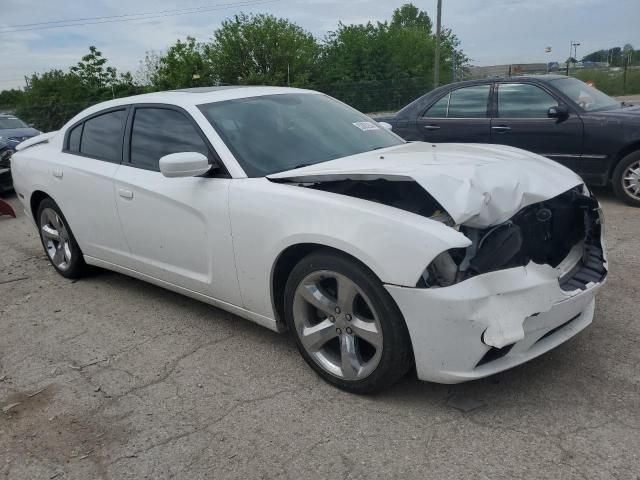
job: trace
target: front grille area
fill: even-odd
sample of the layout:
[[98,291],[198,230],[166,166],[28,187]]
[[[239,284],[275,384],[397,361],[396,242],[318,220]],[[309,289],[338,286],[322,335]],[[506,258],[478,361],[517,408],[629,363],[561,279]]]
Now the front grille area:
[[491,347],[485,354],[478,362],[475,367],[478,367],[496,360],[503,357],[509,353],[515,344],[511,344],[501,348]]
[[[603,248],[600,242],[601,228],[598,204],[594,197],[584,195],[579,186],[550,200],[531,205],[523,209],[508,221],[500,225],[481,231],[469,228],[462,228],[463,233],[476,241],[476,252],[469,262],[465,278],[498,270],[526,265],[530,262],[550,265],[555,268],[566,258],[574,246],[584,241],[585,254],[579,268],[572,272],[570,277],[563,279],[568,288],[579,285],[581,289],[589,283],[603,280],[606,273]],[[458,252],[451,251],[455,262],[460,265],[464,256],[469,254],[460,248]]]
[[547,332],[534,343],[538,343],[543,340],[549,337],[555,333],[559,331],[580,317],[581,314],[578,314],[566,322],[552,329]]

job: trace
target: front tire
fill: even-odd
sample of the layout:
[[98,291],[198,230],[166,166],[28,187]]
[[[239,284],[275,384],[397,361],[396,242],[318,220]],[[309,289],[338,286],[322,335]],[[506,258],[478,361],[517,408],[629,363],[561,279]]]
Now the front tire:
[[38,205],[37,222],[42,245],[49,260],[57,272],[64,277],[74,279],[83,276],[87,270],[87,266],[84,261],[82,252],[75,239],[66,219],[57,205],[51,198],[46,198]]
[[624,157],[616,167],[612,176],[613,189],[617,196],[629,205],[636,207],[640,207],[640,151],[636,151]]
[[285,318],[303,358],[324,380],[344,390],[354,393],[371,393],[388,387],[404,376],[412,364],[412,354],[409,336],[403,317],[397,306],[382,284],[369,269],[345,255],[327,250],[322,250],[308,255],[296,265],[290,275],[285,288]]

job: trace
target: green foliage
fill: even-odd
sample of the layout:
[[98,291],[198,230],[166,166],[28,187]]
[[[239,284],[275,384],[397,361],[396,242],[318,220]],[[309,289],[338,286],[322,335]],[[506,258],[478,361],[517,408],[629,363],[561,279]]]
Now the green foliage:
[[0,111],[13,111],[16,107],[23,93],[21,90],[15,89],[6,90],[0,91]]
[[407,29],[418,29],[427,34],[431,34],[432,28],[432,21],[426,12],[420,11],[417,7],[410,3],[409,3],[402,6],[394,11],[390,25],[391,28]]
[[90,53],[82,57],[82,61],[75,66],[70,67],[70,72],[79,77],[83,84],[87,85],[91,89],[107,87],[117,82],[117,73],[115,68],[106,65],[107,59],[103,57],[101,52],[94,46],[89,47]]
[[217,79],[211,62],[207,55],[207,49],[206,45],[196,42],[195,38],[187,37],[186,41],[178,41],[168,49],[166,53],[155,61],[147,54],[146,61],[152,70],[149,77],[150,82],[155,89],[163,90],[204,86],[215,84]]
[[626,85],[623,71],[611,71],[599,69],[589,69],[577,70],[571,74],[584,81],[589,81],[593,82],[596,88],[611,96],[616,96],[640,93],[640,67],[628,68],[626,76]]
[[[316,87],[364,111],[378,111],[398,108],[433,87],[434,52],[436,41],[431,31],[431,21],[426,13],[419,10],[410,3],[394,11],[391,23],[349,25],[339,24],[338,29],[327,36],[323,46],[319,70],[322,74],[316,79]],[[450,30],[444,29],[441,35],[441,55],[440,66],[442,83],[447,83],[453,79],[453,66],[460,74],[469,59],[459,50],[459,40]]]
[[107,65],[107,61],[97,49],[92,46],[89,54],[83,57],[81,62],[70,68],[69,72],[54,70],[41,74],[33,74],[28,82],[28,86],[20,96],[16,108],[16,114],[26,121],[33,124],[39,129],[45,131],[58,129],[73,116],[85,108],[98,102],[118,97],[131,95],[140,92],[141,88],[134,85],[131,73],[126,73],[118,76],[116,69]]
[[207,46],[207,54],[222,83],[237,84],[291,85],[298,86],[308,85],[310,75],[318,57],[319,46],[312,35],[288,20],[277,18],[271,15],[247,15],[242,13],[223,22],[221,27],[215,31],[213,43]]
[[624,47],[616,47],[608,49],[599,50],[585,55],[582,59],[583,62],[608,62],[611,67],[623,67],[628,58],[629,62],[628,65],[640,65],[640,50],[635,50],[631,44],[625,44]]

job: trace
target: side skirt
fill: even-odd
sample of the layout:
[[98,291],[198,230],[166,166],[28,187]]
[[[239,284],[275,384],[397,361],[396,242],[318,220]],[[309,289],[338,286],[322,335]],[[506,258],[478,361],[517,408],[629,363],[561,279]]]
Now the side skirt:
[[276,320],[255,313],[240,307],[176,285],[119,265],[104,261],[90,256],[84,255],[85,263],[117,272],[158,286],[214,306],[256,323],[273,331],[280,332]]

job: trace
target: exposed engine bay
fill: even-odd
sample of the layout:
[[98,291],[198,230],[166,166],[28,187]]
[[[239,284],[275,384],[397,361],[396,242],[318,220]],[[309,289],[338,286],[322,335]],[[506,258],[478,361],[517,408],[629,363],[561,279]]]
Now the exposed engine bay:
[[573,250],[579,250],[579,256],[569,272],[561,278],[561,286],[566,290],[583,289],[589,283],[602,281],[606,275],[602,246],[600,242],[602,225],[597,201],[591,196],[583,194],[582,187],[577,187],[552,199],[526,207],[505,223],[485,229],[478,229],[461,226],[459,230],[473,242],[467,249],[452,249],[438,256],[425,271],[417,286],[424,287],[449,286],[479,274],[526,265],[530,262],[558,267]]
[[442,218],[445,214],[445,210],[427,191],[414,181],[392,181],[384,179],[366,180],[348,180],[325,181],[305,185],[311,188],[351,196],[391,206],[423,216],[430,218],[438,217]]

